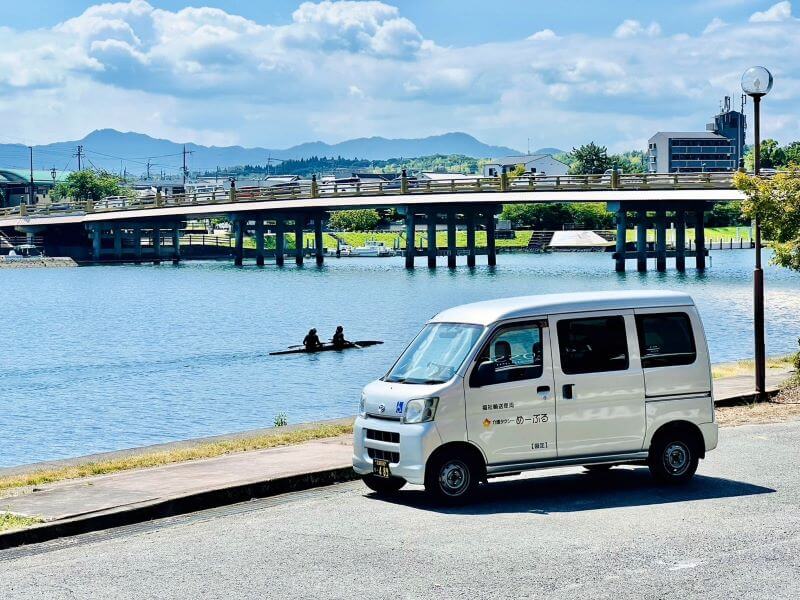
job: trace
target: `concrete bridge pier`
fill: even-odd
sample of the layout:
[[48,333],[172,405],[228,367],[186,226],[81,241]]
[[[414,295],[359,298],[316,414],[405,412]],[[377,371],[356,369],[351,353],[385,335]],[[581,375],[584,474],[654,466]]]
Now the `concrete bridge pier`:
[[295,264],[302,267],[304,260],[303,251],[304,253],[304,243],[303,234],[305,222],[303,215],[295,215],[294,220],[295,248]]
[[247,223],[241,218],[237,218],[233,221],[234,231],[234,262],[235,266],[242,266],[243,262],[244,248],[243,249],[244,237],[244,231]]
[[685,226],[686,228],[685,214],[685,210],[676,210],[674,219],[675,229],[675,256],[676,270],[683,273],[685,270],[686,245],[685,236]]
[[656,211],[655,223],[656,235],[656,268],[658,272],[665,272],[667,255],[666,250],[666,215],[665,210],[661,209]]
[[152,242],[154,255],[153,264],[156,265],[161,265],[161,230],[159,225],[154,225],[152,231]]
[[116,224],[113,229],[114,255],[115,260],[122,260],[122,229],[120,224]]
[[704,210],[701,209],[696,211],[696,222],[695,226],[696,244],[696,268],[699,270],[705,270],[706,264],[706,250],[704,226]]
[[319,266],[323,265],[324,261],[324,251],[322,227],[323,219],[324,218],[322,214],[317,214],[314,218],[314,232],[315,258],[316,264]]
[[137,226],[133,228],[134,259],[136,263],[140,263],[142,258],[142,228]]
[[496,266],[496,252],[494,211],[490,210],[485,214],[486,220],[487,252],[487,264],[490,266]]
[[256,262],[257,266],[264,266],[264,220],[263,215],[260,213],[256,215],[255,225],[256,257]]
[[438,214],[432,210],[426,214],[427,222],[427,260],[428,268],[435,268],[437,261],[437,252],[438,252],[436,236],[436,229]]
[[647,216],[645,210],[639,210],[637,213],[637,239],[636,243],[637,263],[637,272],[647,272]]
[[467,266],[473,269],[476,265],[475,236],[475,212],[468,208],[465,215],[466,226],[467,260]]
[[180,237],[180,229],[178,225],[174,225],[172,228],[172,237],[173,253],[172,260],[173,264],[177,265],[181,260]]
[[625,210],[621,209],[616,212],[616,247],[615,270],[617,272],[625,272],[626,266],[625,254],[626,250],[627,215]]
[[276,242],[275,254],[276,266],[283,266],[285,258],[285,220],[281,215],[275,217],[275,238]]
[[95,262],[99,262],[101,253],[102,236],[102,232],[100,224],[94,224],[91,226],[92,244],[92,260]]
[[405,254],[405,267],[408,269],[414,269],[415,245],[415,218],[414,209],[411,207],[406,207],[405,222],[406,249]]
[[453,209],[447,211],[447,258],[448,268],[455,268],[456,266],[457,249],[456,238],[456,213]]

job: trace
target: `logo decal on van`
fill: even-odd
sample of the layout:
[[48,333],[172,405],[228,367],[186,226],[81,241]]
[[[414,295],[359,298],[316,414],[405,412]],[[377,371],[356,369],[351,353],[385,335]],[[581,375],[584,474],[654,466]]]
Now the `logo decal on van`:
[[491,425],[491,420],[487,418],[486,417],[483,421],[483,424],[484,428],[489,428]]
[[396,414],[402,414],[404,405],[404,402],[402,401],[396,403]]
[[381,413],[384,413],[386,409],[385,405],[384,404],[380,404],[378,407],[378,411]]

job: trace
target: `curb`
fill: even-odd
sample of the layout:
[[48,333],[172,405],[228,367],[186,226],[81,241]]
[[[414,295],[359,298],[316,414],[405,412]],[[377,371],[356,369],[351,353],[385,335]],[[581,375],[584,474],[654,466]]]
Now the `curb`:
[[0,534],[0,550],[106,529],[243,502],[249,500],[355,480],[361,478],[348,466],[285,477],[199,492],[179,497],[160,499],[132,508],[94,514],[41,524],[28,528]]

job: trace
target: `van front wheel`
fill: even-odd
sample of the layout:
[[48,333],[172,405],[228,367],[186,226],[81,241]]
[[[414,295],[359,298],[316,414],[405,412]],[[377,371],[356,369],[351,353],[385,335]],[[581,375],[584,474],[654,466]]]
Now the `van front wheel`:
[[438,501],[454,504],[464,502],[472,496],[479,483],[479,477],[478,468],[470,458],[453,452],[446,452],[431,460],[426,469],[425,478],[425,490]]
[[661,483],[675,484],[685,483],[693,477],[698,465],[698,454],[693,444],[687,436],[681,434],[678,430],[674,432],[666,432],[652,443],[648,462],[651,473]]
[[369,474],[362,477],[364,484],[379,495],[391,495],[399,491],[406,483],[405,479],[397,477],[384,478]]

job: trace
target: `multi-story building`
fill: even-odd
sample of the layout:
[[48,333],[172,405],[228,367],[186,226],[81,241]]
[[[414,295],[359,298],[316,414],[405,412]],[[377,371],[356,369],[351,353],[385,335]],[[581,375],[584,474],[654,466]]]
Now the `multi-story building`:
[[732,171],[737,169],[744,154],[745,131],[746,125],[745,115],[740,111],[731,110],[730,97],[726,96],[720,111],[714,118],[714,122],[708,124],[704,132],[658,132],[648,140],[648,171],[654,173],[697,172],[709,172]]

